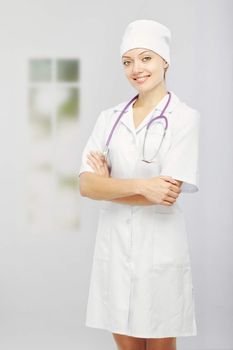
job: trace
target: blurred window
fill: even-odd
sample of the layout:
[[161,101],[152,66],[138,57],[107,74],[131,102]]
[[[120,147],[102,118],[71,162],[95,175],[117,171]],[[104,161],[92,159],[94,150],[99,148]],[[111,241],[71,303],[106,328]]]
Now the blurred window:
[[64,231],[77,230],[79,225],[78,210],[77,171],[77,142],[78,118],[80,110],[80,63],[79,59],[69,58],[33,58],[28,61],[28,103],[29,137],[28,188],[28,211],[27,223],[32,232],[50,231],[52,229],[57,231]]

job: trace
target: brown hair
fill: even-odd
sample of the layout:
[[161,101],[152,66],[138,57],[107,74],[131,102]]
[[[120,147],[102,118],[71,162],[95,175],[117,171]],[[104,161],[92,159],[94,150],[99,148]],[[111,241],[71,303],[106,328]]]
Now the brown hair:
[[168,65],[164,70],[164,80],[166,80],[166,74],[169,67]]

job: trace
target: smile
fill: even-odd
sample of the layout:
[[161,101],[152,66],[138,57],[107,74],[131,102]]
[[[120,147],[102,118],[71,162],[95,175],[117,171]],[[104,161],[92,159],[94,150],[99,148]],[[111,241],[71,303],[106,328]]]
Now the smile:
[[140,83],[144,83],[150,76],[151,75],[148,75],[144,76],[134,79],[136,82]]

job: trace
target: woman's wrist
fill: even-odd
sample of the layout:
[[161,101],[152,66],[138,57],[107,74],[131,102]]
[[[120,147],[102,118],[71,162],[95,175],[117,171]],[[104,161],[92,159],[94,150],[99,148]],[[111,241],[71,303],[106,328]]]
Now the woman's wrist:
[[144,196],[145,190],[145,182],[148,180],[144,179],[143,179],[139,178],[141,179],[136,179],[135,184],[135,194]]

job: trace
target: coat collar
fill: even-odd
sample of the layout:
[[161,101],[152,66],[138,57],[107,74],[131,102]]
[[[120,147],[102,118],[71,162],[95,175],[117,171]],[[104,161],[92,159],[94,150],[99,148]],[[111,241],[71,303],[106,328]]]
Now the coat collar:
[[[135,132],[133,133],[138,132],[146,125],[150,118],[153,111],[155,112],[155,115],[159,115],[160,113],[163,109],[167,101],[167,94],[158,104],[155,109],[148,114],[140,124],[136,130],[135,129],[133,121],[133,115],[132,102],[130,105],[124,113],[124,114],[121,118],[120,122],[124,124],[130,131]],[[171,93],[171,99],[169,104],[165,112],[165,115],[169,116],[173,111],[175,107],[180,101],[180,100],[176,94],[172,91],[170,91]],[[124,101],[113,108],[114,113],[120,113],[123,109],[127,103],[129,101]]]

